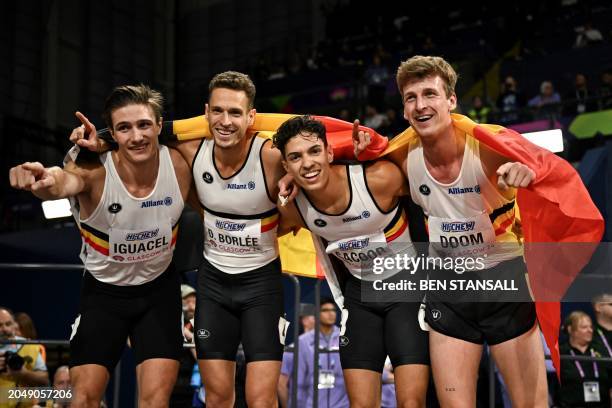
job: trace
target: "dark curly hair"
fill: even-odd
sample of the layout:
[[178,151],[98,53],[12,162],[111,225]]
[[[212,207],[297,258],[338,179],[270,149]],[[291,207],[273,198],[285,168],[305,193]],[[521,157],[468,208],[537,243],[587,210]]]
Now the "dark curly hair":
[[327,146],[326,130],[325,126],[321,121],[314,119],[309,114],[292,118],[284,122],[278,129],[276,133],[273,137],[273,146],[279,149],[285,158],[285,148],[290,139],[302,133],[316,135],[317,138],[323,141],[324,146]]

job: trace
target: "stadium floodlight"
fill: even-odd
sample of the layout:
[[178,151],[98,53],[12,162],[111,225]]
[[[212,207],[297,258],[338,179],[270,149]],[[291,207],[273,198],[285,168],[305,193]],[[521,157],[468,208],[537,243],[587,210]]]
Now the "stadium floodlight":
[[521,134],[526,138],[533,143],[554,153],[561,152],[564,150],[562,133],[561,129],[554,129],[550,130],[541,131],[535,132],[525,133]]
[[68,217],[72,215],[70,208],[70,204],[68,199],[61,199],[57,200],[48,200],[42,202],[42,208],[46,219],[52,219],[57,218]]

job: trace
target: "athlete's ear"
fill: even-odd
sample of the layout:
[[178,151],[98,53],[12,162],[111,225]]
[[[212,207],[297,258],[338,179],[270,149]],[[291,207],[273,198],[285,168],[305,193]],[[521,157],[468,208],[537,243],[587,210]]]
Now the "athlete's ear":
[[449,108],[449,112],[450,112],[456,109],[457,105],[457,99],[456,94],[453,93],[450,97],[449,100],[449,104],[450,104]]
[[248,113],[248,125],[249,127],[253,126],[255,119],[256,113],[256,109],[251,109]]
[[158,137],[159,136],[162,130],[163,122],[163,117],[160,116],[160,118],[158,122],[158,125],[159,129],[157,133]]

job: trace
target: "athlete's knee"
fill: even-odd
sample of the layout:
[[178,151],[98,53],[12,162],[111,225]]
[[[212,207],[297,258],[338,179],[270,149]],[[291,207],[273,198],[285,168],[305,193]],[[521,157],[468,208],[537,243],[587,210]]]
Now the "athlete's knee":
[[99,408],[102,396],[95,392],[80,388],[82,389],[73,389],[73,397],[70,406],[74,408]]
[[276,395],[272,396],[256,396],[251,398],[247,396],[247,406],[250,408],[273,408],[277,407],[277,399]]
[[357,396],[353,395],[353,396],[349,395],[350,408],[370,408],[374,406],[380,406],[380,401],[376,402],[377,398],[375,397]]
[[234,404],[234,396],[233,392],[229,393],[210,393],[206,389],[206,408],[233,408]]
[[138,399],[139,402],[138,407],[150,407],[154,408],[161,407],[167,407],[169,404],[171,389],[169,393],[166,389],[158,389],[154,390],[148,390],[145,392],[140,392]]
[[404,399],[398,402],[397,408],[424,408],[425,406],[425,397],[423,396],[412,396]]

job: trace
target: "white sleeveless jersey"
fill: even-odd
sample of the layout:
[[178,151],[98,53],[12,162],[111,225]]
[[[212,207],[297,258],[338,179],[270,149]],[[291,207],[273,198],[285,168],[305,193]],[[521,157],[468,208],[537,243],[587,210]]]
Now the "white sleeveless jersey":
[[504,197],[485,175],[480,159],[479,142],[470,135],[466,135],[465,149],[460,172],[456,180],[447,184],[436,181],[426,168],[421,141],[415,137],[409,146],[407,170],[412,200],[423,209],[426,219],[430,243],[430,256],[449,257],[455,258],[461,257],[479,258],[486,269],[490,268],[505,260],[512,259],[523,254],[519,238],[513,230],[515,219],[515,202]]
[[244,163],[234,175],[224,178],[218,172],[214,157],[214,139],[203,139],[193,163],[193,173],[199,199],[204,212],[204,256],[210,263],[223,272],[232,274],[243,273],[264,266],[278,257],[277,231],[279,216],[275,203],[269,196],[261,158],[261,151],[267,139],[254,136]]
[[385,279],[397,273],[398,269],[373,267],[386,257],[393,257],[397,254],[405,254],[410,257],[414,257],[416,252],[410,237],[406,214],[399,204],[387,212],[381,210],[369,190],[365,176],[365,168],[361,165],[346,165],[348,175],[350,194],[349,206],[342,214],[331,215],[317,209],[304,192],[300,191],[296,198],[296,205],[305,224],[309,230],[327,241],[326,252],[335,256],[342,261],[351,274],[359,279],[368,280]]
[[104,189],[100,203],[88,218],[78,220],[83,242],[81,257],[87,270],[99,281],[120,286],[139,285],[153,280],[164,272],[171,262],[178,229],[178,223],[184,204],[168,149],[164,146],[160,146],[158,175],[154,189],[147,197],[139,198],[132,196],[125,187],[117,172],[112,157],[112,152],[105,153],[100,158],[106,172]]

